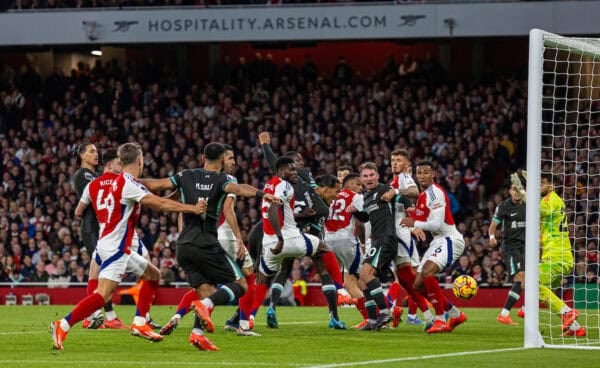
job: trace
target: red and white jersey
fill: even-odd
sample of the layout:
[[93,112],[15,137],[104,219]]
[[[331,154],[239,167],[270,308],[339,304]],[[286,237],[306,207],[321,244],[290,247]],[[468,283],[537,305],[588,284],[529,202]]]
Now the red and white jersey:
[[411,215],[416,221],[413,227],[424,229],[422,230],[430,231],[435,238],[451,237],[456,238],[458,237],[462,239],[462,235],[457,229],[451,212],[449,199],[445,190],[439,185],[434,183],[419,195],[415,210]]
[[146,187],[129,174],[123,173],[114,179],[111,187],[104,200],[107,212],[107,220],[105,225],[100,234],[98,244],[99,248],[102,244],[119,244],[120,249],[128,255],[131,251],[131,247],[137,237],[135,233],[135,227],[138,221],[141,210],[140,202],[146,196],[151,194]]
[[[275,196],[281,199],[283,203],[280,208],[278,214],[281,231],[284,238],[289,238],[296,237],[301,235],[296,223],[293,210],[295,204],[293,187],[289,182],[279,177],[275,176],[270,179],[265,185],[264,192]],[[272,203],[263,200],[262,203],[261,211],[263,219],[263,229],[265,238],[271,237],[272,238],[277,236],[269,220],[268,211]]]
[[395,189],[399,189],[403,190],[411,187],[414,186],[416,187],[416,184],[414,180],[409,174],[405,173],[400,173],[399,175],[395,176],[391,182],[390,181],[390,186]]
[[113,198],[108,195],[112,187],[113,181],[120,175],[112,172],[107,172],[90,182],[85,188],[79,201],[87,205],[91,204],[99,224],[99,234],[102,234],[103,229],[108,220],[109,213],[107,208],[114,208]]
[[352,214],[345,211],[348,207],[353,206],[359,210],[362,210],[364,202],[362,194],[359,194],[348,189],[343,189],[331,203],[329,209],[329,215],[325,222],[325,237],[333,239],[355,239],[355,226]]
[[[218,238],[220,240],[237,240],[231,228],[227,222],[225,218],[224,211],[221,211],[217,226]],[[232,197],[235,202],[236,196],[237,195],[229,193],[226,197]]]

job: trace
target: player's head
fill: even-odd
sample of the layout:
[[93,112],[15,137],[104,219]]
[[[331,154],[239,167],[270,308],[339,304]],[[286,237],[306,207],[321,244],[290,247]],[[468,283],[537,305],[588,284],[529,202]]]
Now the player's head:
[[118,154],[118,148],[109,148],[103,152],[102,157],[102,163],[104,166],[104,172],[122,173],[122,166]]
[[554,190],[553,179],[552,175],[550,174],[542,174],[541,177],[541,182],[540,193],[542,197],[545,196]]
[[292,183],[296,183],[298,179],[297,166],[294,160],[291,157],[283,156],[278,158],[276,162],[275,169],[276,167],[277,176]]
[[284,154],[285,157],[289,157],[293,159],[295,161],[297,169],[298,168],[303,168],[304,166],[304,161],[302,156],[299,152],[293,151],[289,151]]
[[233,170],[235,166],[235,157],[232,145],[227,144],[222,145],[225,147],[225,152],[223,156],[223,165],[222,170],[227,174],[231,175],[233,174]]
[[317,187],[315,191],[318,195],[322,197],[324,201],[328,204],[334,199],[336,198],[340,190],[340,183],[336,176],[330,175],[323,175],[316,178]]
[[92,169],[98,165],[98,151],[96,147],[93,143],[89,142],[84,142],[78,146],[76,153],[78,162],[80,166]]
[[514,185],[511,185],[509,189],[509,193],[513,202],[517,203],[521,203],[523,200],[521,193],[516,189]]
[[225,146],[223,144],[216,142],[211,142],[205,146],[204,151],[204,156],[206,161],[214,163],[221,161],[226,150]]
[[361,164],[359,168],[360,176],[362,185],[368,190],[374,189],[379,183],[379,174],[378,169],[376,164],[372,162],[366,162]]
[[144,162],[143,159],[143,153],[141,145],[137,143],[125,143],[118,148],[118,156],[124,169],[131,167],[139,169],[139,172],[131,174],[137,174],[138,177],[142,174]]
[[416,168],[416,177],[419,184],[421,188],[425,189],[432,185],[434,181],[434,171],[432,162],[428,160],[422,160],[417,163]]
[[401,173],[406,172],[407,169],[411,164],[409,157],[408,151],[404,149],[396,149],[391,154],[391,167],[393,175],[398,175]]
[[342,186],[344,189],[348,189],[354,192],[358,193],[362,192],[362,185],[359,174],[354,172],[351,172],[345,176],[343,181],[342,182]]
[[352,167],[347,165],[342,166],[338,167],[337,172],[337,177],[340,183],[342,183],[344,180],[345,176],[352,172]]

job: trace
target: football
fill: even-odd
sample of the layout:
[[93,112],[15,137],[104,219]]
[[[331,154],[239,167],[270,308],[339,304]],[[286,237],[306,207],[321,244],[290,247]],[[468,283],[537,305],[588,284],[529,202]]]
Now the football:
[[453,287],[453,292],[456,297],[462,299],[466,300],[470,299],[477,294],[478,288],[478,284],[476,280],[472,277],[467,275],[461,275],[454,280]]

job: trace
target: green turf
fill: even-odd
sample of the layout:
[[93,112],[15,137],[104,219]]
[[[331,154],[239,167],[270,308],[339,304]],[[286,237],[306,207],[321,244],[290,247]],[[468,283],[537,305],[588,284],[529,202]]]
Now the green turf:
[[[0,306],[0,366],[7,367],[134,367],[303,367],[334,365],[344,363],[348,366],[393,367],[532,367],[550,364],[554,367],[591,367],[598,363],[599,351],[543,349],[520,350],[523,345],[523,326],[508,326],[496,324],[495,317],[498,311],[493,309],[466,309],[469,320],[450,334],[427,335],[420,327],[403,324],[398,328],[376,332],[351,330],[337,331],[327,328],[326,308],[278,308],[280,328],[274,330],[265,328],[264,309],[258,316],[256,330],[262,337],[241,337],[222,331],[223,323],[232,311],[231,307],[218,307],[212,315],[218,330],[208,337],[222,350],[218,352],[200,352],[191,347],[187,340],[192,323],[192,316],[185,317],[176,331],[160,343],[152,343],[130,336],[127,331],[101,330],[83,330],[80,325],[74,327],[64,345],[65,351],[51,352],[51,340],[47,330],[49,322],[62,316],[71,309],[67,306]],[[153,307],[153,319],[159,322],[167,321],[175,307]],[[340,314],[349,325],[359,322],[358,314],[353,308],[342,308]],[[133,307],[117,306],[117,312],[129,322],[133,312]],[[464,352],[471,352],[516,348],[501,352],[490,352],[456,356],[434,356]]]

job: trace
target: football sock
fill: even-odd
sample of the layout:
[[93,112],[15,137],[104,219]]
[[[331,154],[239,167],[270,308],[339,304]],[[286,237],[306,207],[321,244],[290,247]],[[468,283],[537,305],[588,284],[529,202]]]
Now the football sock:
[[195,289],[191,289],[183,295],[180,301],[176,312],[175,317],[179,319],[186,315],[190,311],[192,302],[193,302],[199,299],[198,293]]
[[274,281],[271,286],[271,296],[269,306],[273,308],[277,308],[276,307],[279,303],[280,298],[283,291],[284,285],[276,281]]
[[364,319],[368,319],[367,308],[366,310],[365,301],[365,297],[364,297],[357,299],[355,305],[363,317]]
[[370,294],[368,288],[367,290],[363,290],[363,294],[365,295],[365,306],[367,313],[368,319],[371,320],[376,320],[377,318],[377,306],[375,302],[372,298]]
[[136,315],[141,317],[145,319],[146,314],[149,312],[155,293],[158,287],[158,281],[152,280],[145,280],[142,285],[139,294]]
[[269,286],[265,284],[259,283],[258,282],[255,289],[254,302],[253,300],[252,310],[252,314],[255,315],[260,307],[263,303],[269,288]]
[[234,283],[229,283],[220,287],[217,291],[212,294],[209,298],[214,305],[224,305],[233,302],[240,297],[245,293],[245,289],[237,283],[233,282]]
[[326,269],[333,281],[335,285],[336,289],[343,288],[343,278],[340,266],[335,255],[331,250],[322,254],[321,259],[322,259]]
[[[502,313],[503,316],[508,316],[512,307],[519,300],[521,292],[521,282],[515,282],[508,294]],[[505,311],[509,312],[508,313],[508,314],[504,315]]]
[[436,315],[437,316],[443,315],[445,311],[444,308],[444,302],[445,298],[443,297],[443,293],[436,278],[432,275],[424,278],[424,282],[427,293],[428,298],[432,303],[435,309]]
[[321,275],[322,287],[322,291],[327,300],[329,311],[330,317],[332,317],[336,320],[339,320],[338,312],[337,307],[337,295],[336,288],[329,274],[324,274],[326,275]]
[[81,321],[96,310],[102,307],[104,303],[104,299],[101,295],[97,293],[93,293],[85,298],[77,304],[73,310],[64,318],[67,323],[71,326]]
[[255,290],[255,277],[254,273],[253,273],[245,277],[247,284],[247,289],[244,295],[240,298],[238,303],[241,316],[242,319],[247,320],[252,312],[252,307]]
[[385,298],[383,290],[380,283],[378,279],[373,279],[366,285],[373,300],[379,309],[381,313],[388,313],[388,305]]
[[416,313],[416,308],[411,311],[411,301],[417,305],[422,312],[429,309],[426,298],[420,293],[414,289],[414,283],[416,276],[413,269],[409,266],[397,269],[397,272],[400,284],[402,285],[407,292],[409,296],[409,313]]

